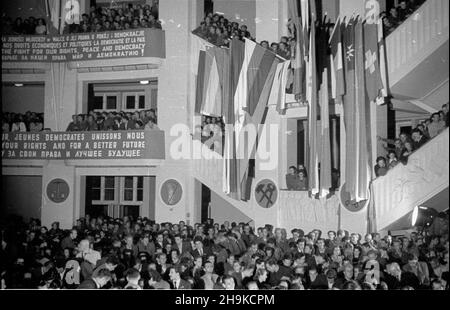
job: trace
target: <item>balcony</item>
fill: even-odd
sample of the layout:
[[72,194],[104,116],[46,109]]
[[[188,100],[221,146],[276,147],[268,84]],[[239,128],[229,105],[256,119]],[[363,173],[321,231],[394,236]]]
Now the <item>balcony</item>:
[[[376,223],[377,230],[398,229],[397,224],[403,226],[400,222],[409,214],[411,213],[415,206],[425,203],[439,195],[449,187],[449,128],[423,146],[408,157],[408,163],[405,165],[400,164],[396,166],[384,176],[376,178],[373,182],[373,189]],[[440,207],[448,208],[448,204]]]
[[158,166],[165,158],[165,140],[164,131],[129,130],[127,131],[100,131],[78,132],[15,132],[2,134],[2,166],[43,166],[47,161],[58,160],[63,160],[67,166]]
[[[430,0],[425,3],[386,38],[386,46],[389,86],[394,98],[405,101],[419,101],[432,106],[436,100],[436,96],[445,98],[443,91],[446,83],[448,90],[449,34],[449,2],[445,0]],[[441,107],[434,106],[435,111]],[[434,98],[428,101],[427,98]],[[441,104],[446,102],[441,102],[437,101]]]
[[2,36],[2,60],[4,69],[37,68],[45,67],[45,63],[58,62],[67,62],[69,67],[78,69],[82,68],[128,66],[146,66],[150,64],[157,68],[165,57],[165,34],[164,30],[143,28],[139,29],[126,30],[91,33],[82,33],[63,35],[8,35]]

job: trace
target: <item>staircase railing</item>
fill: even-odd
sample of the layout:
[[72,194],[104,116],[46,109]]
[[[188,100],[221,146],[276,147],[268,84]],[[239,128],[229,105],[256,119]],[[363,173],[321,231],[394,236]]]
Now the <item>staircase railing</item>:
[[386,39],[386,48],[388,69],[389,83],[390,87],[396,84],[407,73],[420,63],[437,48],[447,41],[449,36],[449,0],[428,0],[415,12],[389,35]]
[[384,176],[376,178],[373,182],[373,192],[377,230],[382,230],[388,226],[413,210],[415,206],[419,205],[426,201],[444,189],[449,186],[449,128],[423,146],[408,157],[408,161],[407,165],[399,164],[396,166]]

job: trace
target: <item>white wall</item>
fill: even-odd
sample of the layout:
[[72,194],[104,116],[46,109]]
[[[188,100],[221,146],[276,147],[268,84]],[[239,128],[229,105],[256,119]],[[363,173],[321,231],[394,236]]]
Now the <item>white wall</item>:
[[215,222],[222,224],[224,221],[235,222],[237,223],[242,222],[246,223],[251,221],[252,219],[247,216],[237,209],[232,205],[223,199],[218,195],[215,192],[211,191],[211,218],[213,218]]

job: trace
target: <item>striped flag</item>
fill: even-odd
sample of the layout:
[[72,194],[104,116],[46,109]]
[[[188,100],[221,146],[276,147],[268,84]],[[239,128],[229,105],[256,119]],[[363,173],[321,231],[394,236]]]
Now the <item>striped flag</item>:
[[250,191],[252,175],[251,170],[256,147],[259,125],[264,123],[264,118],[277,67],[281,60],[275,56],[275,54],[250,40],[245,39],[245,46],[244,57],[234,97],[235,123],[236,137],[235,141],[236,145],[236,152],[239,157],[238,168],[238,181],[240,185],[240,199],[245,201],[249,200],[251,195]]

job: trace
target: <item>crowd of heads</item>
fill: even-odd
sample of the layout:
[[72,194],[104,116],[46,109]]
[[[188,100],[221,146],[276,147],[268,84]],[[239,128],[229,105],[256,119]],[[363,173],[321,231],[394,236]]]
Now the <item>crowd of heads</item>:
[[10,17],[3,14],[2,17],[2,34],[11,35],[43,35],[47,34],[47,29],[46,20],[43,18],[36,18],[32,16],[27,18],[18,17],[14,20]]
[[407,235],[396,237],[389,235],[382,238],[377,232],[363,236],[342,230],[328,232],[324,236],[319,229],[306,233],[301,229],[293,229],[289,238],[287,231],[267,224],[254,230],[248,223],[215,223],[212,219],[191,226],[183,222],[158,224],[146,218],[126,216],[119,219],[106,216],[92,217],[88,215],[78,220],[71,230],[62,230],[57,222],[53,223],[50,229],[40,224],[39,220],[31,219],[27,224],[19,218],[2,219],[1,232],[1,277],[3,288],[73,289],[77,288],[94,289],[98,288],[123,289],[247,289],[251,290],[266,289],[380,290],[393,289],[448,289],[448,214],[442,212],[435,220],[441,223],[437,230],[434,222],[427,232],[412,232]]
[[382,141],[385,149],[387,153],[387,157],[380,156],[376,159],[375,172],[376,176],[383,176],[391,169],[395,167],[398,163],[407,164],[408,158],[414,151],[418,149],[431,139],[435,137],[449,126],[449,103],[447,103],[442,106],[442,110],[434,113],[428,118],[420,123],[412,130],[411,135],[404,132],[400,133],[399,137],[394,140],[378,137],[378,140]]
[[153,130],[159,130],[157,123],[157,113],[155,109],[151,108],[152,109],[131,112],[119,111],[104,111],[100,112],[96,111],[91,111],[87,114],[78,114],[72,115],[72,120],[65,131],[99,131],[122,130],[134,130],[138,129]]
[[[65,23],[63,33],[76,33],[97,32],[145,28],[163,29],[158,18],[159,1],[155,0],[150,4],[141,5],[137,4],[124,3],[120,6],[109,7],[103,6],[91,6],[89,12],[81,15],[80,20],[72,24]],[[32,34],[41,35],[47,34],[50,32],[47,26],[45,18],[38,18],[32,17],[26,18],[18,17],[14,20],[10,17],[3,15],[2,20],[2,34],[18,35],[25,34],[34,35]]]
[[2,112],[2,133],[11,132],[39,132],[44,130],[44,114],[28,111],[24,114],[20,113],[8,112]]
[[384,27],[385,35],[392,33],[397,27],[417,10],[426,0],[402,0],[397,7],[393,7],[387,12],[382,12],[380,15],[383,21]]
[[[231,39],[236,38],[243,40],[246,38],[255,41],[255,39],[249,31],[247,25],[241,25],[237,22],[230,21],[222,15],[215,13],[208,13],[198,28],[193,31],[193,33],[203,38],[212,44],[221,47],[229,47]],[[291,46],[294,47],[293,42],[296,40],[291,36],[282,36],[279,42],[274,42],[269,45],[268,41],[264,40],[259,43],[263,47],[271,50],[276,54],[286,59],[291,59]],[[292,23],[288,23],[288,28],[291,30]]]

